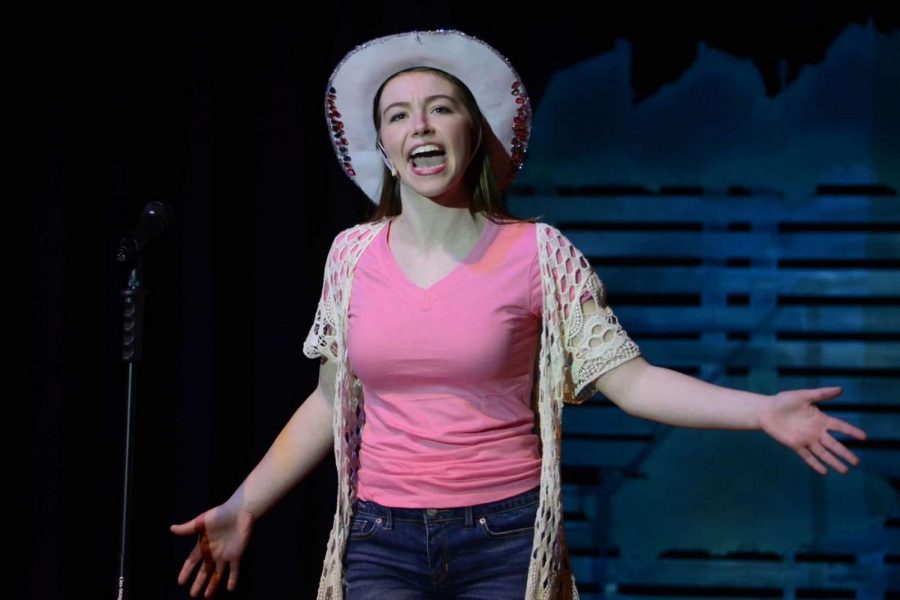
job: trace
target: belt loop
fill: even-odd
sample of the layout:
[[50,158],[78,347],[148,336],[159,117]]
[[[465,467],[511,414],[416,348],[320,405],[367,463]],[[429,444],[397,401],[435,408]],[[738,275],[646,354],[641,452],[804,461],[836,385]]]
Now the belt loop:
[[390,507],[384,507],[384,518],[383,529],[390,531],[392,528],[392,512]]
[[465,506],[465,529],[469,529],[473,528],[473,512],[471,506]]

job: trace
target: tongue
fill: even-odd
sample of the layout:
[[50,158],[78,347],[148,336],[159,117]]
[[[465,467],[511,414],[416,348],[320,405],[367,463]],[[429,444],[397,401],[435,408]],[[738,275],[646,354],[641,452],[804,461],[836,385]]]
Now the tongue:
[[437,156],[425,156],[417,157],[412,160],[414,166],[418,168],[423,168],[434,167],[442,164],[446,161],[446,157],[442,154]]

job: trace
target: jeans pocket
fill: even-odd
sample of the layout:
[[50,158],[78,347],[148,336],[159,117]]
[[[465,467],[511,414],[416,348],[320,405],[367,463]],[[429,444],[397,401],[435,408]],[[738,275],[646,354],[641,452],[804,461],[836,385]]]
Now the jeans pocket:
[[533,534],[538,503],[535,503],[482,516],[478,520],[482,532],[488,537],[498,538]]
[[363,540],[372,537],[380,529],[383,519],[379,516],[363,513],[357,514],[352,517],[349,539],[354,540]]

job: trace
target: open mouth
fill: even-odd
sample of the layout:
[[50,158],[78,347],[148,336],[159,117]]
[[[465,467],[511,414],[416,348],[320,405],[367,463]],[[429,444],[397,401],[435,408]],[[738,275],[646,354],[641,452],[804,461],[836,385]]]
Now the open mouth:
[[446,152],[438,146],[433,144],[428,144],[416,148],[410,155],[409,159],[413,166],[417,168],[430,168],[442,165],[446,162]]

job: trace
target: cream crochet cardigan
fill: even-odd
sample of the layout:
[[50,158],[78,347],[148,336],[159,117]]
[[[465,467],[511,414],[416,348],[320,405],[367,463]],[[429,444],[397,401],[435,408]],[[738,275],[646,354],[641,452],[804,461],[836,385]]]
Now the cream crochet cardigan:
[[[627,335],[606,303],[604,286],[580,251],[556,228],[544,223],[537,223],[536,230],[543,285],[543,322],[532,403],[540,432],[542,460],[540,493],[526,595],[527,600],[566,600],[578,598],[565,544],[560,477],[561,415],[563,403],[581,403],[595,393],[593,383],[596,378],[614,367],[639,355],[639,348]],[[324,357],[336,361],[334,428],[334,448],[338,480],[337,506],[323,567],[317,598],[335,600],[343,598],[343,562],[356,492],[360,434],[365,418],[361,384],[349,368],[346,338],[349,300],[355,266],[366,247],[389,221],[389,217],[374,223],[364,223],[344,230],[335,237],[327,258],[322,291],[314,322],[302,349],[308,358]],[[588,290],[599,309],[585,317],[579,297]]]

